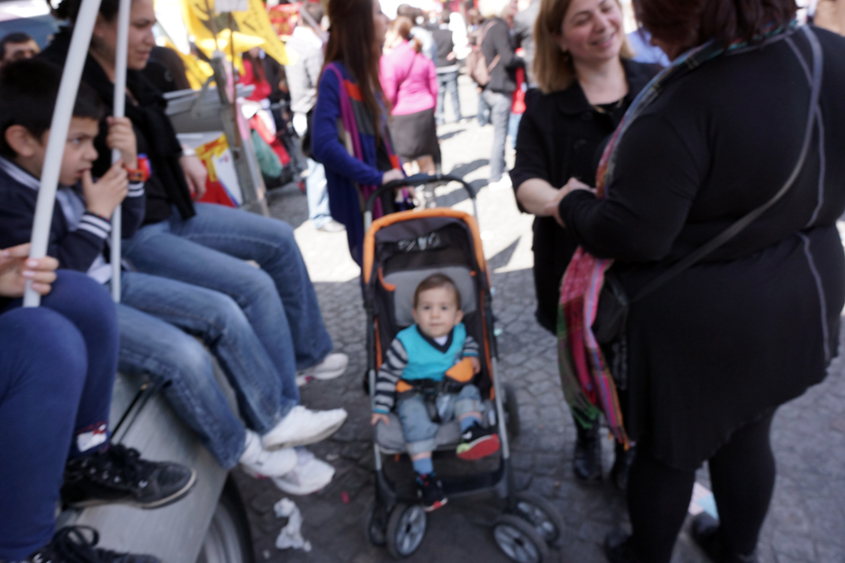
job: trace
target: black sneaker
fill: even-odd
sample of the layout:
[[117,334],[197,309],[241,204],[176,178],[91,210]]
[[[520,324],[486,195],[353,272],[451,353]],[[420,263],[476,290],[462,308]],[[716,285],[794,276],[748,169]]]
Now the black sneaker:
[[500,441],[498,436],[492,428],[485,428],[476,422],[461,434],[461,440],[455,452],[459,458],[466,460],[475,460],[483,458],[493,454],[499,450],[500,446]]
[[137,450],[118,445],[112,445],[104,451],[69,461],[65,468],[64,483],[61,492],[63,500],[71,507],[80,508],[110,503],[126,504],[141,508],[159,508],[174,502],[185,496],[196,481],[196,472],[192,469],[173,463],[148,461],[141,458]]
[[576,477],[580,481],[587,484],[599,484],[602,480],[602,451],[598,428],[586,429],[582,428],[579,424],[576,424],[577,436],[575,447],[573,462],[573,470]]
[[448,500],[444,494],[441,481],[437,478],[436,474],[432,472],[431,474],[416,476],[417,493],[423,507],[426,512],[431,512],[447,504]]
[[92,528],[83,526],[64,527],[57,531],[50,543],[21,562],[8,562],[12,563],[161,563],[160,559],[147,555],[137,555],[125,553],[119,553],[101,548],[96,548],[99,538],[98,532]]
[[606,537],[604,543],[604,552],[609,563],[644,563],[638,558],[634,552],[630,535],[619,528],[610,532]]

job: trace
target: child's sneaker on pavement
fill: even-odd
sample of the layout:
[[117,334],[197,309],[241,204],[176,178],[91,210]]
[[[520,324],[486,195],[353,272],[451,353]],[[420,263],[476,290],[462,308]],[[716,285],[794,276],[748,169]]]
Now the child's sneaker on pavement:
[[302,377],[307,382],[307,375],[320,380],[329,380],[339,377],[345,373],[349,362],[348,356],[343,353],[330,353],[327,357],[317,364],[309,368],[297,372],[298,382]]
[[347,417],[347,413],[343,408],[324,411],[312,411],[298,404],[273,428],[261,437],[264,449],[273,450],[287,448],[315,443],[327,438],[341,427]]
[[432,473],[425,475],[417,475],[416,479],[417,493],[425,512],[431,512],[447,504],[448,500],[445,496],[442,486],[442,482],[437,478],[436,473]]
[[455,452],[459,458],[466,460],[477,460],[491,455],[499,450],[500,446],[500,441],[498,436],[492,428],[485,428],[476,422],[461,434],[461,440]]
[[105,549],[96,547],[99,540],[99,533],[92,528],[85,526],[72,526],[62,528],[57,531],[50,543],[37,551],[19,563],[162,563],[159,559],[149,555],[139,555],[124,553],[119,553]]
[[283,476],[274,478],[273,481],[279,489],[289,494],[296,495],[307,495],[325,488],[332,480],[335,470],[331,465],[318,459],[309,451],[304,448],[295,448],[297,461],[295,467]]
[[287,474],[295,468],[297,463],[297,457],[295,451],[291,448],[269,451],[264,448],[260,437],[254,432],[246,429],[246,447],[239,461],[243,470],[254,477],[277,477]]
[[72,507],[79,508],[111,503],[126,504],[141,508],[157,508],[173,503],[186,495],[196,481],[196,472],[192,469],[173,463],[148,461],[141,458],[138,451],[118,444],[113,444],[103,451],[70,460],[66,465],[61,493],[63,500]]

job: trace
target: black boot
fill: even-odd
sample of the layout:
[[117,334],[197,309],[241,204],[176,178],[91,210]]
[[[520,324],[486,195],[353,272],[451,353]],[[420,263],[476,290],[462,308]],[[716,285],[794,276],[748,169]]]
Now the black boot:
[[609,533],[606,537],[604,543],[604,551],[609,563],[643,563],[635,554],[632,545],[631,536],[622,530],[618,529]]
[[573,467],[575,475],[580,481],[591,484],[595,484],[601,482],[602,478],[602,469],[601,460],[602,456],[601,443],[599,435],[599,427],[596,423],[592,429],[585,429],[576,423],[577,437],[574,454]]
[[615,460],[610,474],[613,483],[617,490],[622,493],[626,493],[627,489],[629,470],[634,458],[635,448],[632,446],[625,450],[624,446],[616,441],[615,452]]
[[694,518],[691,531],[694,540],[713,562],[718,563],[757,563],[756,553],[752,553],[748,555],[727,552],[722,546],[719,536],[719,522],[707,513],[701,513]]

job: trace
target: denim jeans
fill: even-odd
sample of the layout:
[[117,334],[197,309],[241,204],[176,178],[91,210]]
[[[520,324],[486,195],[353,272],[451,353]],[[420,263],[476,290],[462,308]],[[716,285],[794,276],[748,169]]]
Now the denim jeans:
[[[420,394],[413,394],[408,397],[399,400],[397,406],[397,413],[401,422],[403,433],[409,453],[413,455],[420,453],[433,451],[437,446],[435,438],[439,425],[431,420],[426,402]],[[448,416],[442,418],[442,422],[448,422],[465,414],[480,410],[481,406],[481,397],[478,388],[471,384],[466,384],[457,395],[451,394],[454,399],[454,417]]]
[[98,449],[108,438],[106,430],[117,361],[118,332],[114,306],[108,293],[95,281],[78,272],[59,271],[51,293],[42,299],[42,308],[20,309],[20,301],[13,303],[0,316],[0,472],[0,560],[19,561],[47,543],[54,533],[56,509],[63,472],[70,451],[83,454]]
[[499,92],[484,90],[482,94],[485,101],[491,108],[491,119],[494,130],[494,134],[493,143],[490,160],[490,182],[498,182],[502,177],[505,170],[505,145],[508,129],[508,125],[512,101],[511,97]]
[[309,173],[305,181],[309,214],[309,218],[313,223],[315,228],[319,229],[328,223],[332,218],[330,213],[326,174],[325,169],[323,165],[309,158],[307,160]]
[[[232,298],[242,310],[282,379],[283,386],[294,379],[296,369],[305,369],[322,361],[332,350],[332,341],[325,328],[314,288],[290,226],[284,222],[217,205],[200,203],[195,205],[197,215],[184,221],[176,210],[169,220],[141,228],[135,236],[123,245],[124,255],[138,271],[180,281],[219,292]],[[260,264],[260,269],[247,264],[244,260],[252,260]],[[287,397],[299,399],[293,389]]]
[[484,127],[490,123],[491,123],[491,107],[487,103],[485,99],[482,91],[478,96],[477,114],[476,116],[478,123],[479,127]]
[[249,427],[262,434],[274,427],[299,401],[294,373],[279,374],[242,310],[231,298],[219,292],[156,276],[134,272],[125,272],[122,277],[122,303],[117,307],[121,341],[119,370],[134,374],[147,374],[162,391],[178,415],[197,433],[204,444],[225,469],[236,466],[245,446],[245,429],[231,409],[214,376],[211,356],[194,336],[199,337],[217,358],[237,396],[240,413]]
[[516,150],[516,144],[519,126],[523,114],[511,113],[509,117],[508,128],[508,132],[509,144],[512,150]]
[[436,111],[436,122],[440,124],[444,123],[446,91],[448,90],[452,101],[454,120],[456,122],[462,119],[458,86],[458,70],[451,72],[438,74],[438,97]]

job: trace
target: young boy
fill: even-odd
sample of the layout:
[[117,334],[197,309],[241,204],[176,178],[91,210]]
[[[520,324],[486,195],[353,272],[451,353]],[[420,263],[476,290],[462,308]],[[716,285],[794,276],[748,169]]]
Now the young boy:
[[[158,276],[126,270],[121,277],[122,302],[116,306],[120,332],[119,371],[148,376],[226,470],[241,464],[251,474],[277,478],[276,484],[290,494],[306,494],[325,487],[334,475],[334,468],[303,451],[288,446],[313,443],[337,430],[346,418],[345,410],[311,411],[299,405],[293,377],[287,389],[238,305],[227,297],[207,289]],[[98,134],[100,110],[95,93],[82,83],[72,119],[57,198],[60,204],[53,217],[48,254],[59,259],[60,267],[85,272],[101,283],[110,283],[111,269],[104,254],[111,225],[108,219],[124,197],[122,239],[133,237],[143,221],[146,208],[143,163],[137,162],[135,138],[130,120],[109,118],[108,148],[118,148],[139,182],[128,185],[123,162],[112,166],[96,184],[90,180],[90,168],[98,156],[93,143]],[[0,71],[0,129],[6,132],[0,140],[0,246],[11,246],[29,239],[51,115],[35,114],[33,107],[53,106],[62,72],[55,65],[38,59],[9,64]],[[246,428],[229,406],[221,388],[216,383],[211,355],[192,335],[200,336],[217,356],[237,395],[242,415],[252,429]],[[81,179],[81,186],[69,187]]]
[[433,470],[432,457],[438,425],[431,420],[426,401],[434,400],[440,422],[447,422],[457,417],[461,431],[461,440],[456,451],[459,458],[470,460],[480,459],[499,451],[499,439],[495,433],[481,424],[481,397],[478,388],[469,382],[481,369],[478,345],[462,323],[461,297],[455,283],[444,274],[435,274],[422,281],[415,291],[412,312],[415,324],[399,332],[387,352],[386,359],[377,376],[374,411],[371,420],[373,426],[380,421],[389,425],[388,414],[396,401],[396,408],[417,478],[418,495],[426,511],[432,511],[447,503],[442,486]]

